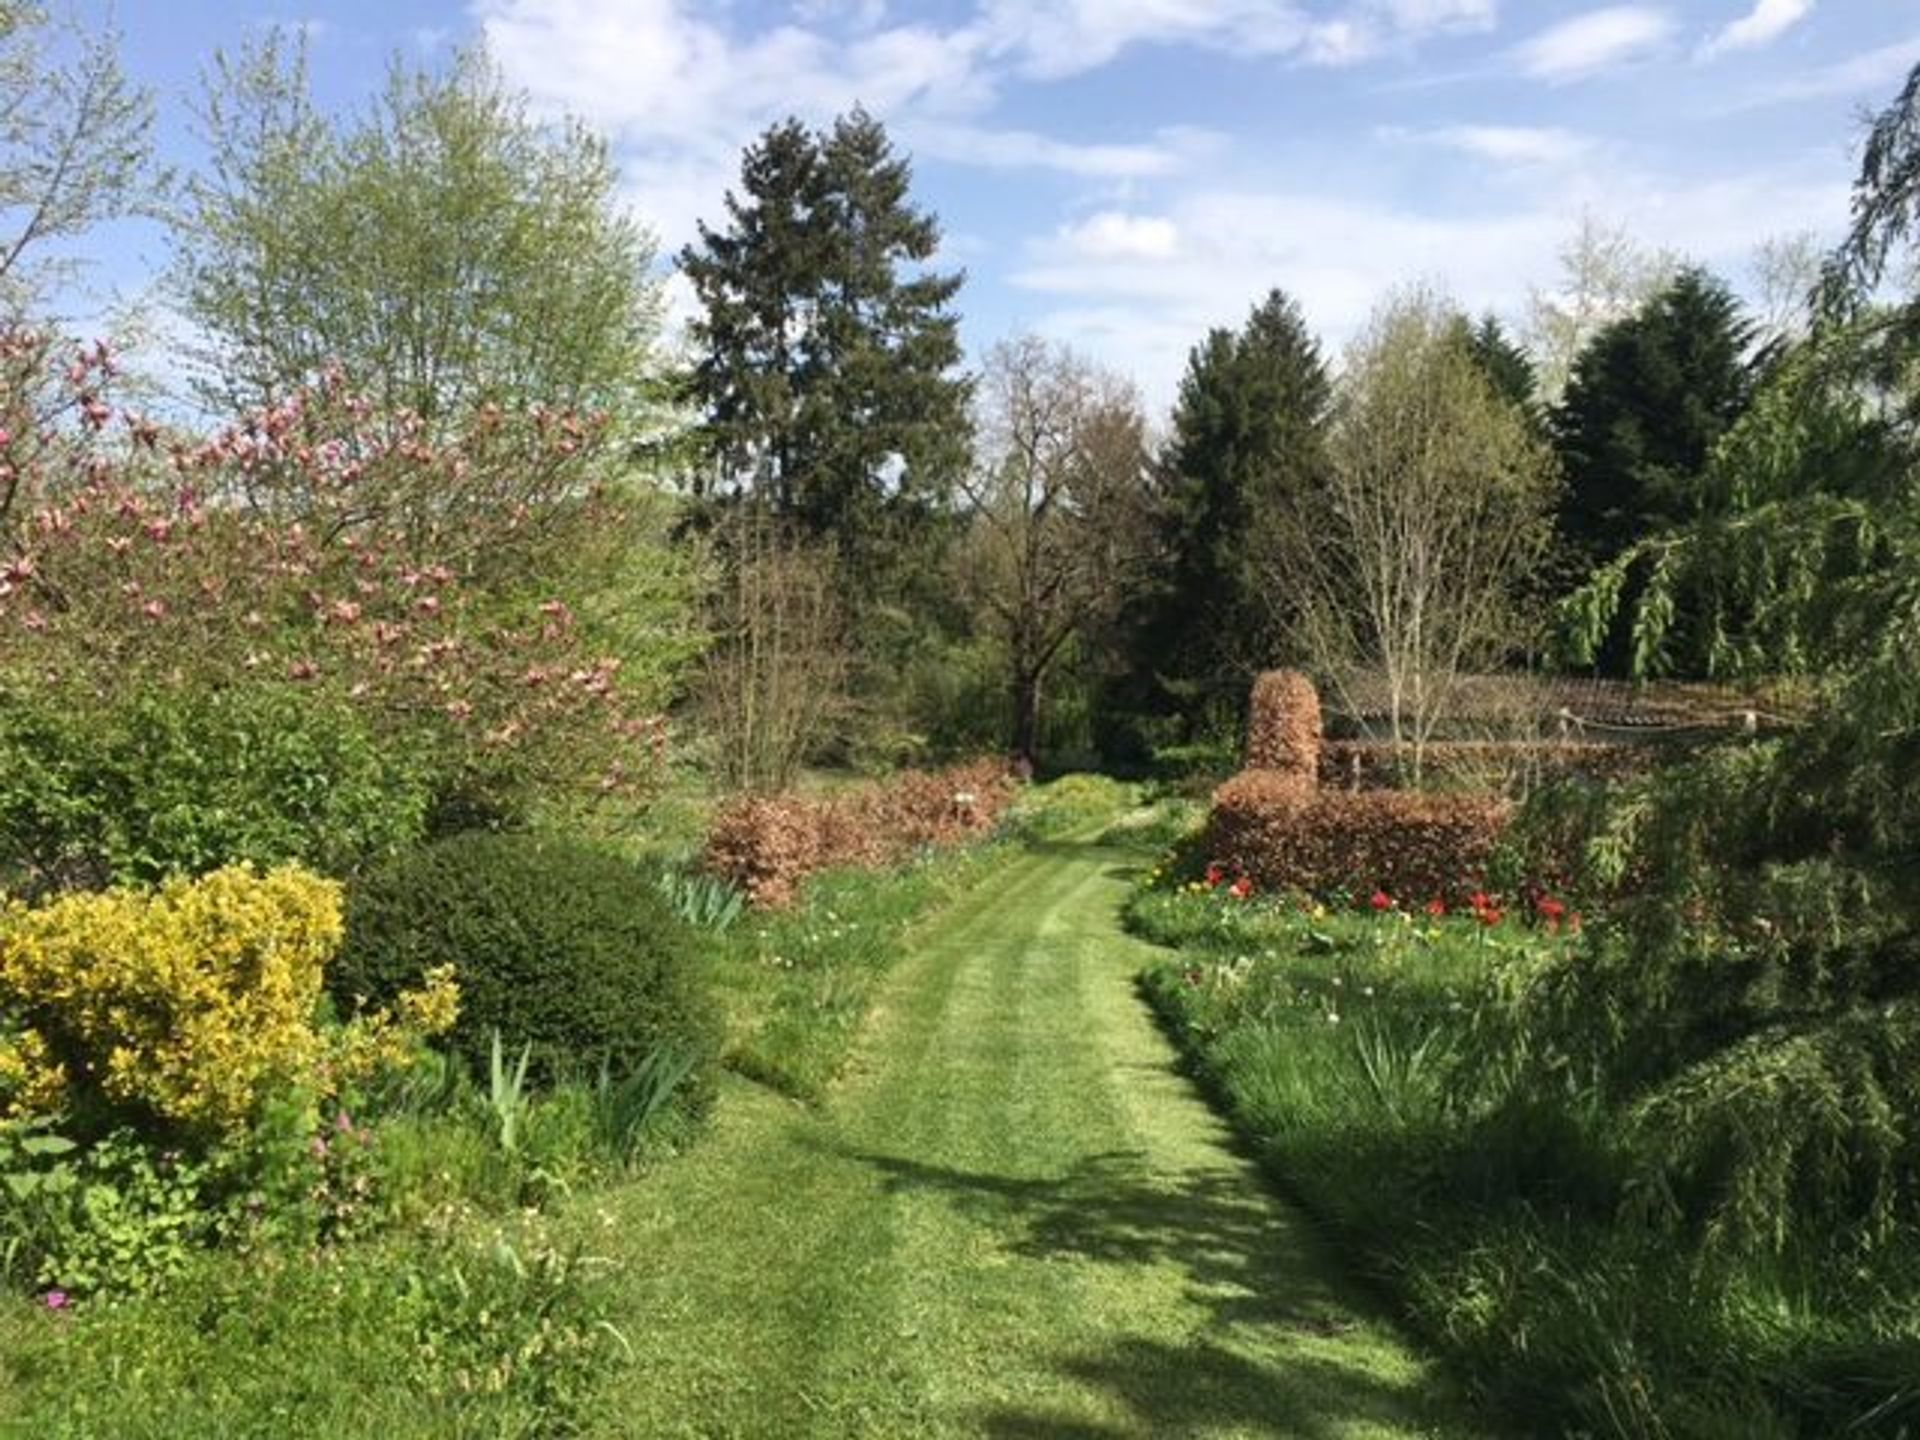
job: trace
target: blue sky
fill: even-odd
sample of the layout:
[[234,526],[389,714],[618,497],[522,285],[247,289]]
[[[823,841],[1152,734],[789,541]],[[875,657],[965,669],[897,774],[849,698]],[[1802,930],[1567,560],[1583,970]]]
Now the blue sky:
[[[327,105],[361,104],[393,49],[432,59],[483,34],[508,74],[543,105],[577,111],[609,133],[622,164],[625,198],[671,250],[716,213],[744,142],[787,112],[820,121],[860,100],[915,157],[917,195],[943,219],[946,261],[969,271],[961,303],[974,349],[1023,327],[1067,341],[1136,378],[1156,408],[1169,401],[1187,350],[1211,324],[1235,323],[1270,285],[1290,289],[1335,351],[1390,285],[1436,282],[1467,306],[1522,319],[1530,289],[1555,283],[1556,253],[1585,213],[1708,264],[1745,286],[1759,241],[1809,229],[1830,236],[1843,224],[1863,112],[1885,102],[1920,56],[1920,5],[1908,0],[1697,0],[1620,4],[1570,0],[580,0],[295,0],[280,11],[206,0],[119,0],[128,67],[161,98],[164,150],[179,164],[194,162],[187,107],[206,57],[251,25],[303,23],[311,35],[317,91]],[[103,240],[102,279],[136,291],[165,254],[152,232],[125,226]]]

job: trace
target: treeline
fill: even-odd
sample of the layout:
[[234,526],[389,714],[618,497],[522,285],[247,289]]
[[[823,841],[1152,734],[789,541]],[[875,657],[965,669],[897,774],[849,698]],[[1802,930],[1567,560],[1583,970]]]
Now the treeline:
[[[1164,436],[1126,378],[1056,343],[1015,335],[967,372],[957,331],[963,275],[940,267],[940,222],[913,199],[911,168],[874,117],[858,110],[820,128],[785,120],[750,144],[723,209],[674,260],[701,305],[686,349],[669,343],[655,242],[623,207],[606,143],[579,122],[539,119],[478,49],[435,71],[396,59],[378,96],[352,115],[317,108],[300,45],[276,34],[215,60],[196,112],[207,161],[170,183],[151,164],[152,103],[121,76],[109,38],[88,41],[64,71],[44,48],[46,16],[22,10],[3,40],[34,117],[0,156],[14,227],[1,277],[15,325],[45,314],[67,278],[57,265],[100,219],[152,211],[171,221],[165,297],[187,322],[173,389],[199,416],[230,423],[338,374],[368,406],[430,447],[486,414],[537,408],[586,420],[568,462],[623,491],[639,514],[621,565],[586,579],[579,606],[653,701],[678,707],[704,760],[731,786],[775,787],[814,760],[871,766],[995,747],[1045,763],[1129,765],[1236,733],[1249,675],[1275,663],[1305,664],[1327,678],[1386,675],[1394,740],[1418,752],[1445,716],[1454,677],[1477,669],[1574,664],[1556,637],[1553,607],[1594,572],[1615,573],[1628,601],[1657,578],[1642,543],[1711,509],[1716,448],[1803,348],[1815,275],[1803,247],[1775,247],[1772,287],[1790,300],[1762,325],[1719,278],[1588,223],[1567,248],[1562,289],[1536,298],[1525,336],[1420,288],[1388,295],[1336,364],[1282,289],[1194,345]],[[1675,612],[1656,649],[1615,619],[1577,661],[1606,674],[1722,672],[1729,642],[1685,593],[1670,593]],[[482,493],[422,491],[416,516],[442,526],[527,503],[503,477]]]

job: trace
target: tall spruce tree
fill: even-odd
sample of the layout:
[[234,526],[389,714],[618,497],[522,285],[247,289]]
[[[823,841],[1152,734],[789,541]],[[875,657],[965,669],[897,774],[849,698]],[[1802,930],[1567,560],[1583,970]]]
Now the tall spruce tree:
[[1526,348],[1510,336],[1497,317],[1488,312],[1476,323],[1460,319],[1460,336],[1467,353],[1498,394],[1513,404],[1536,430],[1544,428],[1545,416],[1540,404],[1537,367]]
[[[1552,422],[1565,480],[1558,524],[1569,557],[1583,570],[1606,564],[1649,535],[1690,523],[1700,517],[1707,466],[1715,446],[1746,410],[1754,389],[1753,326],[1728,286],[1702,269],[1684,269],[1635,313],[1604,328],[1577,357],[1570,382]],[[1627,626],[1622,620],[1597,650],[1599,669],[1623,674],[1631,661]],[[1634,575],[1628,594],[1638,595],[1644,576]],[[1692,623],[1683,614],[1676,622],[1683,631]]]
[[1242,710],[1247,673],[1271,661],[1280,618],[1255,561],[1265,516],[1295,503],[1324,476],[1331,386],[1321,351],[1295,300],[1276,288],[1255,307],[1239,332],[1215,329],[1191,353],[1173,415],[1173,432],[1161,462],[1171,555],[1164,591],[1151,604],[1141,626],[1139,654],[1146,673],[1135,678],[1133,699],[1151,709],[1181,714],[1189,734]]
[[1726,284],[1698,267],[1684,270],[1635,313],[1603,329],[1577,358],[1570,384],[1552,422],[1567,481],[1560,519],[1563,536],[1589,563],[1605,562],[1650,531],[1686,522],[1696,517],[1699,480],[1715,443],[1746,409],[1754,384],[1749,355],[1754,329]]
[[693,396],[703,407],[713,469],[701,482],[708,495],[752,497],[815,537],[828,540],[869,575],[895,570],[903,549],[942,509],[969,453],[968,384],[957,372],[961,353],[952,301],[964,276],[925,270],[939,243],[938,219],[910,204],[911,164],[894,151],[880,123],[858,108],[822,132],[791,119],[768,129],[743,155],[739,192],[726,196],[727,224],[720,230],[704,225],[679,260],[706,312],[695,330],[702,351],[693,374]]

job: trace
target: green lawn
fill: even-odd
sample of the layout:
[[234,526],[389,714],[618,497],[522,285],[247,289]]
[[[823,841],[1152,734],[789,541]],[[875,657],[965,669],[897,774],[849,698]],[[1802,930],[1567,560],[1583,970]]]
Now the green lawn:
[[1118,931],[1128,855],[1120,851],[1053,843],[1007,866],[920,931],[921,943],[889,979],[848,1074],[824,1106],[806,1107],[739,1080],[724,1093],[717,1131],[690,1155],[601,1202],[608,1231],[628,1257],[613,1310],[637,1354],[594,1413],[593,1433],[611,1436],[1210,1436],[1387,1437],[1470,1434],[1448,1418],[1431,1375],[1353,1289],[1303,1221],[1273,1198],[1174,1065],[1132,982],[1153,951]]

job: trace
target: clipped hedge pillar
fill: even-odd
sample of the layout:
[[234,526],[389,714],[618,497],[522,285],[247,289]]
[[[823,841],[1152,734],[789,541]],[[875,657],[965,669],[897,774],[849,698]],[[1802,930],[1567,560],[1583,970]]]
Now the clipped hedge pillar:
[[1245,761],[1246,770],[1276,772],[1305,781],[1310,786],[1317,785],[1323,734],[1322,713],[1317,689],[1308,677],[1295,669],[1264,672],[1256,678],[1252,692]]

